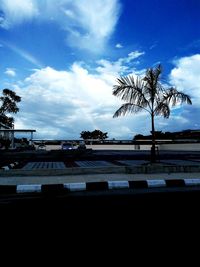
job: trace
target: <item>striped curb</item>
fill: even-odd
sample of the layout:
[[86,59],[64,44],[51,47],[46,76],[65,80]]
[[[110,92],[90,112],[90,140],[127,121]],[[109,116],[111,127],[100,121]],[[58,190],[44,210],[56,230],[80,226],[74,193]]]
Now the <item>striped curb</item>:
[[32,184],[30,185],[17,185],[16,188],[16,192],[19,193],[27,193],[32,192],[30,193],[37,192],[41,192],[41,190],[42,186],[39,184]]
[[136,189],[144,188],[148,188],[148,185],[147,180],[141,180],[137,181],[129,181],[129,188],[133,189],[138,188]]
[[118,189],[125,188],[129,188],[129,182],[127,181],[108,181],[108,188],[111,189]]
[[163,180],[159,179],[161,180],[147,180],[147,183],[149,188],[154,187],[165,187],[166,186],[166,182],[167,181]]
[[196,179],[185,179],[184,181],[186,186],[196,186],[200,185],[200,179],[198,178]]
[[86,183],[86,190],[91,191],[96,191],[107,190],[108,188],[108,182],[104,181],[106,182],[90,182]]
[[186,185],[185,182],[186,179],[174,179],[170,180],[165,180],[167,186],[170,187],[184,187]]
[[200,178],[195,179],[176,179],[168,180],[160,179],[150,180],[128,181],[115,181],[93,182],[81,182],[75,183],[53,184],[37,184],[5,185],[0,185],[0,194],[4,194],[27,193],[36,193],[53,194],[57,194],[69,192],[90,191],[103,191],[107,190],[126,189],[152,188],[171,187],[200,186]]
[[83,183],[66,183],[64,184],[64,188],[66,188],[70,191],[85,191],[86,189],[86,183],[82,182]]
[[5,171],[12,169],[19,164],[19,162],[16,162],[9,164],[5,166],[2,166],[0,169],[7,170]]

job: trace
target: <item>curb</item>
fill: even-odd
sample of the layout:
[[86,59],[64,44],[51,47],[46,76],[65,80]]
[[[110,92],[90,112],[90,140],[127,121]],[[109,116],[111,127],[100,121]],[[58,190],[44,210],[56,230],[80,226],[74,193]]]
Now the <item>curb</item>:
[[140,188],[141,189],[154,188],[169,187],[167,188],[177,187],[200,186],[200,178],[195,179],[178,179],[168,180],[160,179],[152,180],[128,181],[119,181],[97,182],[85,182],[75,183],[53,184],[37,184],[5,185],[0,185],[0,194],[31,193],[59,194],[62,193],[74,192],[83,191],[97,191],[123,189],[136,189]]

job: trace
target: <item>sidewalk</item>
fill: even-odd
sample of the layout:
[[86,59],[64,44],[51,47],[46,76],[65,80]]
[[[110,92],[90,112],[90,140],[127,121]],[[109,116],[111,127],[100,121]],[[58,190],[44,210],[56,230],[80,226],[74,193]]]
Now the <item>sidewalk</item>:
[[9,177],[5,175],[0,177],[0,185],[17,185],[24,184],[22,185],[35,184],[53,184],[76,183],[83,183],[81,182],[87,183],[94,182],[117,181],[131,181],[154,180],[163,180],[186,179],[200,179],[200,172],[194,173],[180,173],[156,173],[142,174],[140,173],[136,174],[114,173],[92,174],[70,175],[47,176],[11,176]]

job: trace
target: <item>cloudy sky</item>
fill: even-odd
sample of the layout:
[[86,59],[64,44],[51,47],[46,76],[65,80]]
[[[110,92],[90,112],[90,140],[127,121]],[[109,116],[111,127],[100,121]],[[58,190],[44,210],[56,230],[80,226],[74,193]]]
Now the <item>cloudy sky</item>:
[[141,75],[146,68],[155,66],[160,62],[163,66],[163,80],[165,84],[176,86],[180,90],[190,95],[193,102],[192,106],[184,105],[173,110],[169,119],[156,118],[156,129],[164,131],[176,131],[188,129],[200,129],[200,15],[200,0],[194,0],[78,0],[0,0],[0,77],[1,85],[0,90],[7,88],[14,90],[21,96],[20,111],[15,117],[15,129],[36,129],[36,138],[57,139],[79,139],[81,131],[99,129],[108,133],[109,138],[124,139],[130,139],[137,133],[149,134],[150,128],[150,119],[146,113],[112,119],[113,114],[120,106],[122,102],[111,94],[117,77],[132,74]]

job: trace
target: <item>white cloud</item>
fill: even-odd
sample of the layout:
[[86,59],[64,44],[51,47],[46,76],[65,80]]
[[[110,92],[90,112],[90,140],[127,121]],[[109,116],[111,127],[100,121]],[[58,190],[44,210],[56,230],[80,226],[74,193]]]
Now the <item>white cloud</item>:
[[174,86],[179,90],[187,94],[191,97],[193,104],[192,106],[184,106],[184,109],[176,110],[175,114],[171,117],[173,118],[172,125],[175,127],[179,126],[179,128],[186,129],[197,129],[198,122],[200,115],[200,108],[199,104],[200,100],[200,54],[196,54],[191,56],[181,58],[175,61],[174,62],[175,66],[172,70],[169,76],[170,83]]
[[149,49],[150,50],[154,49],[158,44],[156,41],[155,43],[150,46]]
[[5,72],[4,73],[9,76],[14,77],[16,76],[16,72],[15,69],[11,68],[7,68]]
[[[113,84],[116,84],[116,78],[123,72],[127,73],[130,72],[134,75],[142,71],[130,67],[142,52],[132,52],[127,57],[121,58],[114,62],[103,59],[97,62],[96,73],[89,71],[83,63],[76,62],[71,66],[70,70],[60,71],[49,67],[33,70],[32,75],[28,76],[24,81],[20,81],[14,88],[17,93],[22,97],[22,101],[20,105],[20,111],[16,116],[16,128],[22,127],[37,129],[37,138],[79,138],[80,131],[99,129],[108,133],[110,138],[131,138],[137,133],[149,134],[151,126],[150,118],[147,113],[143,112],[136,115],[130,115],[114,119],[112,117],[115,111],[121,106],[122,102],[117,98],[112,95]],[[199,100],[200,94],[197,89],[200,83],[198,79],[199,57],[196,55],[191,57],[179,59],[171,73],[170,78],[171,83],[177,85],[178,89],[187,92],[196,93]],[[156,130],[171,131],[175,131],[192,128],[195,129],[199,126],[197,118],[200,116],[200,109],[198,104],[191,106],[186,105],[182,108],[172,110],[171,115],[169,119],[164,119],[160,117],[156,117]]]
[[3,14],[0,19],[0,25],[7,29],[28,20],[35,19],[41,22],[45,20],[51,20],[58,24],[67,34],[66,39],[69,45],[82,49],[86,49],[90,51],[97,52],[103,48],[111,34],[112,34],[114,30],[119,17],[120,9],[119,0],[89,0],[85,1],[75,0],[47,0],[43,1],[39,0],[0,0],[0,9],[2,10]]
[[170,74],[170,80],[171,84],[175,86],[180,90],[188,94],[192,97],[194,101],[199,103],[200,97],[200,54],[196,54],[196,55],[185,57],[179,59],[174,62],[176,66],[172,70]]
[[[80,48],[84,48],[90,50],[96,51],[104,47],[105,43],[112,33],[114,29],[118,19],[119,15],[119,7],[118,0],[98,0],[94,1],[92,0],[88,0],[86,5],[82,2],[78,0],[74,0],[73,3],[72,8],[74,16],[67,16],[68,21],[67,22],[66,29],[68,32],[67,41],[73,45],[77,46]],[[80,28],[80,30],[77,29]]]
[[118,48],[123,48],[123,46],[119,43],[117,43],[115,47]]
[[140,57],[140,56],[145,54],[145,52],[140,52],[136,50],[137,51],[134,51],[129,53],[127,58],[125,58],[119,59],[124,63],[129,63],[133,60],[139,57]]
[[4,13],[4,17],[1,17],[1,26],[5,28],[9,28],[10,27],[14,24],[18,24],[21,23],[26,20],[29,20],[37,16],[38,14],[37,6],[36,5],[35,1],[31,0],[1,0],[0,3],[0,8]]
[[82,130],[100,128],[98,120],[93,119],[92,114],[96,108],[100,109],[107,105],[112,106],[115,99],[112,95],[112,89],[102,80],[88,73],[87,70],[82,67],[77,63],[74,63],[70,71],[58,71],[49,67],[40,70],[36,70],[32,75],[26,78],[21,88],[17,87],[14,89],[22,97],[22,101],[20,111],[16,117],[16,129],[22,122],[27,127],[36,128],[40,136],[42,135],[54,138],[54,135],[58,137],[73,137],[78,138],[79,134]]
[[[131,138],[137,133],[149,134],[151,125],[150,118],[147,113],[143,112],[136,115],[130,115],[114,119],[112,117],[115,111],[119,108],[122,103],[120,100],[112,95],[112,90],[117,78],[123,71],[127,72],[131,71],[133,75],[140,73],[139,69],[128,69],[137,58],[136,56],[144,52],[132,52],[127,57],[121,58],[114,62],[103,59],[97,62],[96,73],[89,71],[83,63],[76,62],[71,66],[70,70],[61,71],[48,67],[40,69],[35,69],[32,74],[23,81],[19,81],[19,85],[14,87],[15,91],[22,97],[22,101],[20,105],[20,111],[16,116],[16,128],[32,128],[37,130],[37,137],[42,138],[79,138],[80,131],[99,129],[108,133],[110,138]],[[171,71],[170,80],[172,84],[176,85],[178,89],[196,96],[198,100],[193,106],[186,105],[182,108],[172,110],[171,115],[169,119],[164,119],[160,117],[156,117],[156,130],[171,131],[176,131],[190,128],[194,129],[198,128],[198,118],[200,114],[199,102],[200,98],[199,75],[199,63],[200,57],[196,54],[195,56],[184,58],[177,60],[175,68]]]
[[[101,70],[97,68],[97,73],[91,73],[86,69],[82,63],[76,62],[72,65],[70,70],[66,71],[59,71],[50,67],[33,70],[33,73],[23,81],[19,81],[13,88],[22,98],[20,105],[20,111],[16,116],[16,128],[22,127],[36,129],[39,137],[44,138],[79,138],[79,135],[82,130],[90,130],[99,129],[108,133],[110,138],[132,138],[137,132],[137,125],[141,125],[141,121],[145,122],[145,119],[141,120],[141,116],[146,116],[141,114],[138,116],[129,116],[113,119],[112,117],[115,111],[119,108],[122,103],[120,100],[112,95],[112,90],[121,69],[129,67],[121,64],[128,61],[124,59],[119,60],[114,63],[107,61],[100,61],[101,66]],[[148,134],[150,123],[143,125],[143,134],[145,131],[145,127]]]
[[[134,62],[135,64],[135,59],[145,54],[145,52],[134,51],[130,53],[129,53],[127,57],[120,58],[116,61],[112,62],[108,60],[102,59],[98,61],[97,62],[99,66],[96,69],[97,72],[101,74],[102,79],[106,80],[108,83],[113,84],[115,81],[117,76],[121,76],[129,74],[139,74],[135,67]],[[138,71],[142,73],[144,71],[142,70]]]

